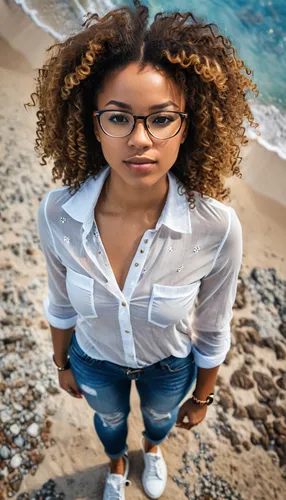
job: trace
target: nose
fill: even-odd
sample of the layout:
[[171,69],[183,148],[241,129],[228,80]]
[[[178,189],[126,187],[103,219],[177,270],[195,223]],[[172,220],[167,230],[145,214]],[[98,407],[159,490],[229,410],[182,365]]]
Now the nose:
[[138,119],[134,129],[130,135],[128,139],[128,145],[137,147],[138,149],[141,148],[152,145],[152,141],[151,137],[146,129],[144,125],[144,121],[142,119]]

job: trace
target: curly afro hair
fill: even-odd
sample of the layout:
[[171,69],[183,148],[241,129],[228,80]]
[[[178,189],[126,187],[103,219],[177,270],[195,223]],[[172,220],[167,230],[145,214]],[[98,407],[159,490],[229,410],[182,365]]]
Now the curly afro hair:
[[243,121],[246,117],[252,128],[258,128],[246,98],[250,90],[257,97],[259,92],[249,76],[253,73],[238,57],[230,39],[219,33],[217,25],[204,23],[190,12],[161,12],[156,14],[152,23],[148,28],[149,9],[135,0],[134,7],[123,6],[115,9],[100,17],[96,14],[88,14],[81,30],[61,43],[57,43],[48,49],[51,53],[50,57],[38,72],[35,91],[31,95],[29,106],[38,106],[35,150],[41,157],[41,164],[45,166],[47,157],[55,161],[52,170],[53,183],[58,179],[76,192],[88,177],[96,175],[107,165],[99,142],[95,140],[92,114],[95,107],[96,97],[104,84],[105,77],[116,69],[125,67],[132,62],[138,62],[143,69],[148,64],[172,77],[185,94],[189,125],[187,138],[180,148],[177,159],[171,170],[181,182],[181,187],[188,198],[190,206],[194,206],[193,190],[221,201],[229,198],[230,190],[224,186],[225,178],[234,175],[241,178],[239,148],[248,144]]

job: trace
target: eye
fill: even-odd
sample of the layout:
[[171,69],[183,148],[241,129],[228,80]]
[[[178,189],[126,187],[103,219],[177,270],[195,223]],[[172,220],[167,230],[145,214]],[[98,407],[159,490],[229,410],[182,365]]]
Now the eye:
[[117,114],[113,114],[109,117],[109,121],[115,124],[129,123],[128,122],[128,118],[123,114],[115,113]]
[[174,117],[164,115],[160,115],[153,119],[152,123],[159,125],[168,125],[168,124],[173,122],[174,121]]

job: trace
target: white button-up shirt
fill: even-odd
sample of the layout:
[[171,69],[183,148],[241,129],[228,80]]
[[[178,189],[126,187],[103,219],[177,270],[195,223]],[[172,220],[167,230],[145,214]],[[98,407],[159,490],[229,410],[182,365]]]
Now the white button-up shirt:
[[232,310],[236,295],[238,275],[242,261],[242,234],[241,225],[234,209],[210,197],[201,197],[195,190],[196,208],[190,210],[186,195],[177,193],[179,182],[172,172],[168,172],[169,188],[165,205],[154,229],[149,229],[144,233],[132,262],[122,292],[117,283],[99,234],[94,217],[94,209],[105,181],[110,172],[110,166],[106,165],[99,175],[87,179],[81,186],[79,191],[72,196],[68,185],[49,191],[40,202],[38,210],[38,230],[41,249],[45,256],[48,279],[48,293],[43,302],[44,314],[50,325],[60,329],[68,329],[74,325],[79,346],[92,357],[132,368],[141,368],[171,355],[185,358],[193,348],[195,362],[199,367],[208,368],[218,366],[223,362],[230,347],[230,324],[233,314]]

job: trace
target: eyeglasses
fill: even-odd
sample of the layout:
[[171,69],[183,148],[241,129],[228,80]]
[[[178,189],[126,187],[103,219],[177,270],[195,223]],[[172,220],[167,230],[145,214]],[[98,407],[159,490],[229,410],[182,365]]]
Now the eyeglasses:
[[188,114],[186,113],[171,111],[158,112],[147,115],[134,115],[133,113],[116,110],[103,110],[99,111],[96,111],[92,114],[97,117],[100,126],[102,130],[106,135],[117,138],[122,138],[131,134],[134,129],[138,119],[143,119],[145,128],[154,138],[165,140],[177,135],[182,126],[183,120],[187,118]]

